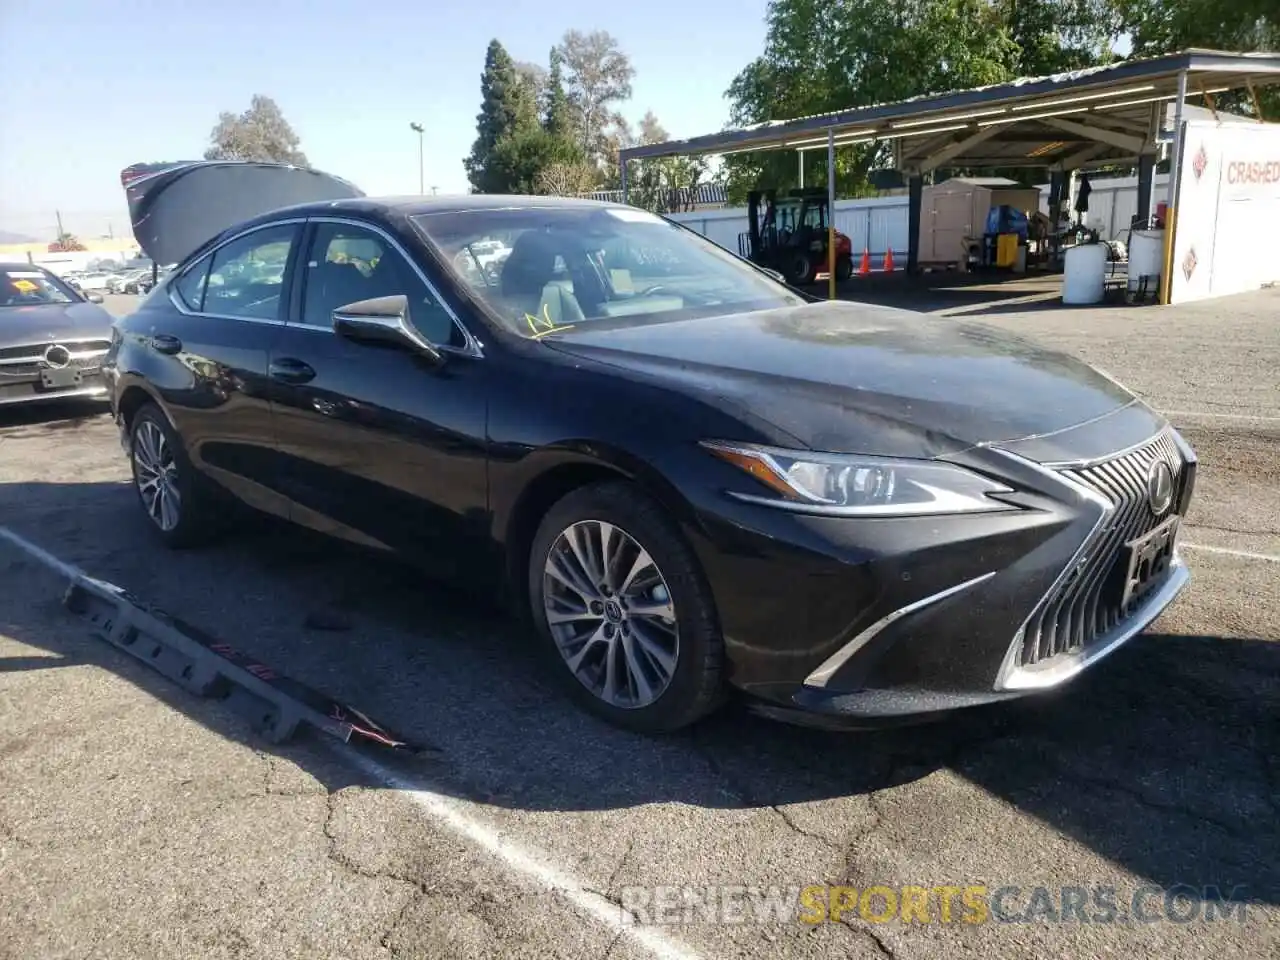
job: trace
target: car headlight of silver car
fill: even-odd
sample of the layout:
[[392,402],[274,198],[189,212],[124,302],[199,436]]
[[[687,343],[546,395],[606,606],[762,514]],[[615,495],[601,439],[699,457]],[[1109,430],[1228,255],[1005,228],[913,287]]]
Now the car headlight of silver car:
[[768,492],[727,491],[738,499],[806,512],[860,517],[959,514],[1017,509],[1013,505],[992,497],[1013,492],[1011,488],[977,473],[946,462],[795,451],[755,445],[704,440],[701,445],[715,456],[735,466],[759,482]]

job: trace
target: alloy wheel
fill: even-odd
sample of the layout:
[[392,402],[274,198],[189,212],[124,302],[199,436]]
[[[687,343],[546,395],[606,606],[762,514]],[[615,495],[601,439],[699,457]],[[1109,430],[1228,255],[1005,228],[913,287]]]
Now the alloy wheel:
[[181,499],[177,484],[178,468],[169,444],[161,428],[151,420],[144,420],[136,430],[133,443],[133,459],[136,485],[145,509],[152,520],[162,531],[168,532],[176,528],[180,520]]
[[676,614],[668,585],[652,556],[629,534],[614,524],[587,519],[573,524],[560,533],[550,548],[544,565],[543,600],[547,623],[558,650],[575,677],[597,698],[617,708],[639,709],[655,702],[671,683],[679,658],[679,635]]

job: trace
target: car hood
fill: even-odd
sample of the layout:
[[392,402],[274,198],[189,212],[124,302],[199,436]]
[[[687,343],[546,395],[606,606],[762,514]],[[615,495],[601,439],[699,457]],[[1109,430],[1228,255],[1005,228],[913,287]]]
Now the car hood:
[[125,190],[134,236],[145,255],[158,264],[179,263],[200,246],[229,227],[277,209],[302,203],[363,197],[363,192],[343,179],[321,172],[278,163],[239,161],[190,161],[169,163],[134,164],[120,173]]
[[110,314],[96,304],[81,302],[66,304],[48,304],[0,308],[0,348],[21,345],[62,340],[91,339],[110,339],[113,320]]
[[1125,388],[1082,362],[991,327],[860,303],[826,302],[779,310],[628,326],[583,326],[542,342],[560,352],[621,368],[750,413],[812,449],[856,453],[880,452],[903,456],[939,456],[977,445],[1012,441],[1059,431],[1100,417],[1137,401]]

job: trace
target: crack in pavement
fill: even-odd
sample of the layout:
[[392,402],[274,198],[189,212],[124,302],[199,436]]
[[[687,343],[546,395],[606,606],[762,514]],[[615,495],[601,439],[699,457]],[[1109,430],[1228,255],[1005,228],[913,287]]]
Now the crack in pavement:
[[889,825],[889,818],[881,805],[881,791],[873,791],[866,794],[872,817],[871,822],[854,838],[844,846],[842,875],[839,879],[843,882],[849,879],[853,865],[857,862],[861,848],[879,831]]
[[425,884],[420,880],[389,869],[370,870],[351,859],[338,849],[339,839],[333,831],[333,821],[343,790],[326,794],[326,815],[322,825],[322,832],[328,843],[328,858],[349,872],[367,879],[388,879],[410,885],[420,892],[425,892]]
[[600,960],[609,960],[616,946],[623,938],[623,932],[619,931],[608,943],[604,952]]
[[621,901],[613,892],[617,878],[628,861],[634,849],[635,840],[631,838],[628,842],[626,850],[606,881],[604,892],[600,895],[610,902],[621,906]]
[[840,844],[828,837],[809,830],[797,824],[790,814],[786,812],[780,804],[767,804],[756,799],[752,793],[722,766],[716,758],[701,744],[694,741],[693,748],[711,769],[712,773],[728,787],[726,793],[741,804],[769,809],[780,818],[785,825],[798,835],[816,840],[833,849],[839,849]]
[[849,929],[856,934],[867,940],[877,953],[892,960],[897,956],[891,945],[885,941],[875,929],[857,924],[842,918],[841,922]]
[[416,889],[406,901],[392,922],[380,936],[378,941],[380,946],[388,951],[394,957],[399,956],[401,951],[390,942],[393,935],[401,926],[410,910],[420,902],[424,896],[422,889]]
[[384,879],[406,884],[412,887],[412,891],[392,921],[378,937],[379,945],[390,952],[393,957],[401,954],[389,941],[403,923],[410,910],[422,900],[428,890],[425,882],[389,869],[371,870],[357,863],[338,849],[339,839],[333,829],[333,822],[342,791],[326,792],[326,814],[322,824],[322,833],[327,842],[326,856],[329,860],[350,873],[368,879]]
[[789,813],[781,805],[773,804],[768,808],[776,813],[788,827],[796,833],[807,838],[815,839],[832,848],[836,848],[840,846],[828,837],[805,828],[796,823]]

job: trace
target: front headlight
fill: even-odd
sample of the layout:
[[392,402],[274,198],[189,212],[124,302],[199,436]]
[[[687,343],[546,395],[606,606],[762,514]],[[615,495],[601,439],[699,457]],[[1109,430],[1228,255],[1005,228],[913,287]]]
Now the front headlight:
[[807,512],[853,516],[903,516],[969,513],[1017,509],[1010,504],[993,499],[991,495],[1012,493],[1013,489],[962,467],[938,461],[907,460],[858,455],[829,454],[705,440],[701,445],[714,455],[744,471],[765,486],[772,494],[729,491],[736,498]]

